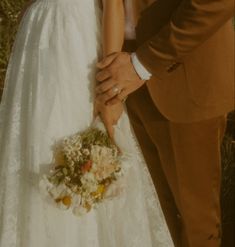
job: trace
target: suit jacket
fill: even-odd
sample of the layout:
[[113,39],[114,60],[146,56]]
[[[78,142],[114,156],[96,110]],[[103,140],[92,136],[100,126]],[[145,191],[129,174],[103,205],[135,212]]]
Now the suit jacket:
[[147,86],[154,102],[163,115],[173,122],[189,122],[198,121],[223,115],[234,109],[234,30],[232,20],[234,12],[234,0],[160,0],[156,1],[150,0],[132,0],[135,8],[137,39],[138,44],[137,53],[138,58],[143,64],[154,76],[147,82]]

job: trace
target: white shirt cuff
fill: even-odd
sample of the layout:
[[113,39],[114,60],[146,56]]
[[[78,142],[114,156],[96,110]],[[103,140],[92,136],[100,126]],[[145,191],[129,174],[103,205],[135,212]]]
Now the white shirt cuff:
[[150,79],[152,75],[144,66],[139,60],[136,54],[137,53],[132,53],[131,56],[131,60],[133,65],[136,72],[142,80],[146,80],[145,81]]

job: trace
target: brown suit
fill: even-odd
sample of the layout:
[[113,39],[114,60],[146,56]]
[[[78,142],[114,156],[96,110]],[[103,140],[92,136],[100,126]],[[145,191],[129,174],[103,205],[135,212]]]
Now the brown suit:
[[135,5],[137,29],[137,39],[138,47],[136,51],[138,58],[153,75],[146,85],[129,96],[127,103],[129,114],[154,181],[175,245],[181,247],[220,247],[220,181],[220,146],[226,123],[225,115],[234,108],[234,74],[233,27],[231,19],[234,11],[233,0],[132,0]]
[[[147,84],[153,99],[159,109],[168,119],[178,122],[188,122],[211,118],[217,116],[222,115],[234,108],[234,32],[231,18],[234,12],[234,0],[186,0],[182,1],[178,0],[158,0],[155,7],[151,7],[143,13],[139,20],[137,28],[137,38],[141,44],[137,51],[138,56],[141,61],[155,76]],[[156,26],[156,28],[151,28],[151,26]],[[150,30],[148,34],[148,26]]]

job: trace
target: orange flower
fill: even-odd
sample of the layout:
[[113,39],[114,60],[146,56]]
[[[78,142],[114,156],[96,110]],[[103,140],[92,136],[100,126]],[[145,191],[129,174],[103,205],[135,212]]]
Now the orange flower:
[[81,170],[83,174],[87,172],[91,169],[92,165],[92,161],[90,160],[86,162],[81,168]]

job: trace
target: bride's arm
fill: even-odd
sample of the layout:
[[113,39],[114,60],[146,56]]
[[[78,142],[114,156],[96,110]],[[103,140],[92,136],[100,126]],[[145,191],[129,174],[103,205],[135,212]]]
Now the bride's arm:
[[124,5],[123,0],[102,0],[103,4],[103,37],[103,55],[104,57],[115,52],[120,52],[122,49],[123,44],[124,40],[124,28],[125,22]]
[[[103,4],[103,32],[102,36],[103,52],[103,56],[105,57],[111,54],[117,52],[121,52],[124,40],[124,27],[125,23],[124,8],[123,0],[102,0]],[[113,125],[117,124],[118,121],[122,114],[123,110],[123,103],[117,104],[113,106],[108,106],[96,99],[95,106],[95,116],[99,114],[111,138],[114,138],[114,130]]]

